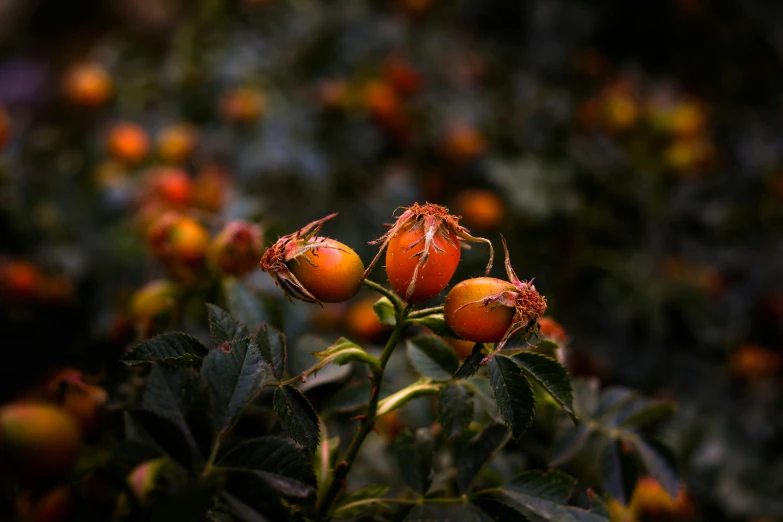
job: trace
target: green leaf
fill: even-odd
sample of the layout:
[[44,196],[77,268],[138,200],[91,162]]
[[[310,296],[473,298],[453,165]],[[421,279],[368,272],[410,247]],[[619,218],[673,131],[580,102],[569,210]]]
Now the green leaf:
[[459,382],[448,383],[441,391],[438,400],[438,419],[445,432],[447,437],[453,438],[464,432],[468,427],[473,418],[475,402],[473,389]]
[[130,352],[122,356],[121,361],[128,366],[132,366],[154,362],[163,359],[177,359],[183,356],[193,356],[201,358],[207,355],[207,348],[197,339],[187,334],[180,332],[167,332],[137,344]]
[[493,518],[476,506],[466,502],[455,502],[453,503],[426,503],[415,506],[403,521],[405,522],[494,522]]
[[301,445],[311,453],[317,448],[320,437],[319,419],[311,404],[299,391],[290,385],[276,388],[273,402],[275,411],[282,427],[292,439]]
[[663,487],[668,492],[672,498],[676,498],[679,488],[679,484],[676,461],[672,452],[666,445],[652,438],[644,439],[634,435],[634,437],[626,439],[634,445],[638,452],[647,470]]
[[484,345],[480,343],[476,343],[473,348],[472,352],[465,360],[453,377],[455,379],[466,379],[474,375],[478,370],[482,361],[485,357],[484,350]]
[[445,316],[442,314],[433,314],[422,317],[409,319],[409,323],[429,328],[436,336],[458,339],[461,338],[454,333],[452,329],[448,325],[445,320]]
[[211,350],[205,359],[201,375],[209,387],[212,399],[215,424],[218,430],[224,431],[230,428],[243,410],[256,396],[271,373],[270,367],[262,358],[256,345],[251,339],[246,338],[225,343],[218,348]]
[[233,278],[226,278],[224,281],[224,291],[229,310],[234,317],[241,323],[253,330],[259,328],[266,319],[266,315],[258,298],[254,296],[248,288],[241,282]]
[[558,362],[545,355],[525,351],[515,354],[512,358],[523,370],[525,374],[531,377],[543,387],[561,406],[576,422],[576,415],[573,408],[573,392],[569,376],[565,368]]
[[395,452],[402,477],[411,488],[419,494],[424,495],[430,487],[433,476],[434,440],[430,430],[421,427],[414,435],[408,429],[399,434],[395,442]]
[[372,506],[383,506],[385,501],[384,497],[390,488],[388,485],[369,485],[346,497],[334,511],[331,515],[335,518],[351,518],[360,514]]
[[583,450],[591,432],[588,424],[582,423],[565,432],[562,436],[555,441],[550,462],[550,467],[557,467],[571,460]]
[[340,366],[353,363],[364,363],[369,365],[374,372],[380,372],[380,362],[373,356],[369,354],[359,345],[341,336],[336,342],[326,349],[312,354],[321,361],[318,366],[322,367],[330,363]]
[[654,403],[642,406],[625,418],[620,425],[622,428],[638,427],[653,423],[674,413],[675,407],[673,404],[665,402],[654,402]]
[[517,510],[524,516],[534,520],[543,520],[551,522],[609,522],[605,507],[599,503],[594,510],[587,510],[565,505],[576,482],[573,478],[558,472],[551,472],[544,474],[538,471],[530,471],[524,473],[513,480],[498,493],[490,496]]
[[457,457],[457,481],[460,492],[464,494],[468,492],[475,478],[487,463],[503,448],[510,438],[509,430],[501,424],[488,426],[471,439],[459,453]]
[[178,357],[165,357],[158,360],[159,364],[172,368],[200,368],[203,362],[203,358],[193,354],[184,354]]
[[187,422],[188,408],[187,400],[191,397],[194,387],[198,385],[198,375],[190,370],[165,367],[156,365],[149,374],[142,397],[142,408],[167,420],[177,427],[184,437],[193,457],[195,465],[205,462],[199,448]]
[[221,484],[218,475],[210,475],[190,482],[170,496],[164,498],[154,504],[148,520],[152,522],[169,522],[173,520],[189,521],[202,520],[208,509],[212,507],[214,497],[218,494]]
[[264,323],[258,331],[256,335],[256,343],[262,357],[272,368],[275,376],[278,380],[282,378],[286,367],[286,358],[287,354],[285,337],[283,333],[268,324]]
[[598,445],[597,453],[598,465],[598,478],[605,493],[624,504],[627,504],[629,500],[625,486],[621,442],[615,438],[609,437],[602,437]]
[[[264,517],[259,513],[255,509],[236,497],[224,491],[221,496],[228,507],[239,519],[245,522],[269,522],[267,518]],[[236,520],[232,517],[228,515],[228,520],[233,522]]]
[[556,343],[547,339],[543,339],[533,348],[533,352],[542,354],[554,359],[556,359],[557,355],[557,350],[561,347]]
[[520,367],[511,359],[502,355],[497,355],[489,361],[489,373],[490,381],[499,410],[506,425],[511,431],[513,438],[518,439],[523,435],[533,420],[535,409],[535,400],[532,388],[526,377],[522,375]]
[[329,396],[324,403],[322,412],[334,412],[347,413],[358,409],[367,405],[372,386],[367,378],[357,382],[352,382],[341,388]]
[[396,322],[396,314],[392,302],[386,297],[382,297],[372,306],[381,324],[388,326],[395,326]]
[[221,308],[211,303],[207,303],[210,332],[213,343],[217,345],[227,341],[249,337],[250,334],[247,328],[234,319],[230,314]]
[[295,444],[287,438],[276,436],[265,436],[256,438],[244,440],[222,456],[217,462],[218,468],[228,468],[250,470],[264,473],[268,476],[277,476],[296,481],[308,488],[315,488],[316,481],[309,457]]
[[459,367],[459,360],[457,356],[444,340],[436,336],[428,335],[415,337],[408,340],[407,347],[408,358],[418,373],[424,377],[442,381],[450,380]]

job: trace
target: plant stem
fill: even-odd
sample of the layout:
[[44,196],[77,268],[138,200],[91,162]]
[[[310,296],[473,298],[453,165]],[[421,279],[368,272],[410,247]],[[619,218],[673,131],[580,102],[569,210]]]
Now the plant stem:
[[440,391],[443,385],[439,383],[424,383],[420,382],[409,386],[387,397],[379,402],[376,416],[381,417],[417,398],[427,396],[435,395]]
[[215,462],[221,445],[223,436],[226,433],[223,431],[219,431],[216,436],[212,446],[210,455],[208,460],[204,467],[202,475],[205,476],[209,475],[212,471]]
[[409,318],[417,318],[424,317],[430,315],[436,314],[443,313],[445,307],[439,306],[417,310],[413,312],[409,315]]
[[394,307],[396,313],[399,315],[401,311],[405,304],[397,295],[390,290],[375,282],[368,279],[366,279],[361,282],[369,288],[375,291],[388,298],[392,303]]
[[[342,460],[335,469],[328,489],[317,509],[315,520],[319,522],[329,519],[328,515],[332,505],[344,483],[344,481],[351,469],[365,439],[374,426],[380,395],[380,389],[385,368],[401,336],[403,328],[410,310],[410,305],[405,304],[397,314],[397,318],[395,326],[380,357],[380,371],[373,374],[372,384],[373,385],[367,412],[362,421],[358,431],[349,446]],[[366,285],[374,288],[375,283],[365,280]],[[393,299],[400,299],[391,294]]]

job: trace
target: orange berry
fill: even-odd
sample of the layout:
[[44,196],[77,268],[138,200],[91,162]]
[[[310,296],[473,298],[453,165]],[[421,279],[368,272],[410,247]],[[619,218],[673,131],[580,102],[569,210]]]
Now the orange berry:
[[43,276],[37,267],[28,261],[18,260],[20,261],[8,261],[0,267],[0,284],[4,295],[12,299],[21,300],[29,299],[33,297]]
[[247,124],[255,121],[265,112],[265,100],[263,96],[259,91],[249,88],[239,88],[225,94],[221,102],[221,108],[224,118],[231,122]]
[[749,380],[756,380],[773,375],[779,371],[783,365],[783,356],[777,352],[757,345],[749,344],[742,345],[732,354],[729,362],[731,371],[737,376]]
[[257,267],[262,253],[262,234],[260,226],[241,220],[235,220],[226,225],[222,231],[215,237],[210,248],[210,257],[212,261],[222,272],[239,277],[243,276]]
[[230,178],[226,172],[221,168],[217,166],[208,166],[201,171],[197,176],[193,185],[192,204],[197,208],[212,212],[217,212],[223,207],[228,197],[230,186]]
[[547,317],[542,317],[538,322],[541,335],[558,343],[559,344],[566,342],[567,338],[565,331],[562,326],[551,318]]
[[56,275],[52,276],[44,276],[40,281],[37,287],[37,294],[40,300],[45,303],[56,304],[61,304],[69,302],[74,296],[74,289],[72,281],[66,275]]
[[651,477],[642,477],[638,481],[630,502],[630,508],[641,515],[656,516],[687,516],[691,514],[693,509],[692,502],[684,486],[681,486],[676,497],[672,498],[663,488],[657,480]]
[[94,433],[98,427],[102,411],[107,401],[107,393],[103,388],[87,382],[84,373],[72,368],[66,368],[59,371],[46,381],[44,385],[45,398],[57,403],[78,422],[81,428],[82,434],[86,436]]
[[399,433],[405,427],[401,420],[400,421],[398,410],[393,410],[385,415],[378,418],[376,423],[376,427],[379,433],[388,440],[393,440]]
[[186,162],[191,156],[196,146],[197,140],[197,134],[195,128],[188,124],[180,123],[165,128],[159,135],[157,141],[158,154],[163,161],[178,164]]
[[706,124],[706,115],[704,109],[698,104],[694,102],[681,102],[674,106],[670,114],[671,128],[672,133],[681,138],[692,138],[702,133]]
[[608,130],[618,132],[626,131],[634,127],[638,120],[639,112],[637,101],[632,96],[622,93],[610,93],[604,98],[603,105],[603,111],[604,123]]
[[1,152],[9,140],[10,134],[10,129],[11,125],[10,118],[5,110],[0,105],[0,150]]
[[664,156],[664,160],[667,166],[679,174],[684,175],[696,175],[702,172],[709,164],[713,158],[714,154],[714,149],[711,142],[703,138],[697,137],[695,138],[684,138],[678,139],[666,149]]
[[157,202],[163,207],[175,209],[182,209],[186,207],[191,200],[193,189],[193,182],[187,173],[182,169],[171,167],[162,167],[152,171],[147,181],[147,194],[148,202]]
[[147,158],[150,146],[148,137],[145,131],[138,125],[131,123],[119,123],[109,130],[107,141],[107,145],[109,153],[118,160],[130,164],[136,164],[141,162]]
[[132,470],[127,479],[129,487],[140,501],[144,502],[148,499],[149,495],[155,488],[161,478],[167,467],[168,462],[165,458],[161,458],[144,462]]
[[69,519],[73,508],[73,500],[70,488],[66,486],[60,486],[37,498],[32,498],[29,494],[25,494],[19,498],[17,505],[17,512],[20,522],[64,522]]
[[457,213],[461,215],[467,225],[473,227],[480,229],[495,229],[500,225],[505,213],[505,206],[502,199],[494,192],[490,190],[472,189],[461,191],[456,200],[456,207]]
[[473,160],[483,154],[486,148],[486,143],[481,133],[476,129],[472,127],[463,125],[459,125],[451,129],[446,136],[445,147],[445,152],[448,157],[457,162],[465,162]]
[[97,63],[82,63],[74,66],[66,73],[64,84],[65,94],[71,102],[77,105],[89,107],[97,107],[105,104],[111,96],[113,89],[111,77],[103,66]]
[[0,459],[2,466],[10,470],[24,480],[33,483],[49,482],[63,477],[71,470],[76,460],[81,438],[79,430],[74,420],[61,409],[51,405],[33,402],[16,402],[0,407]]
[[381,323],[376,314],[373,307],[377,299],[373,297],[368,297],[360,300],[350,305],[346,313],[345,318],[346,328],[351,335],[361,340],[372,341],[377,339],[387,328]]
[[402,96],[411,96],[417,93],[421,89],[422,81],[421,76],[416,69],[411,66],[408,62],[398,58],[390,58],[385,65],[384,75],[386,79],[397,92]]
[[134,293],[131,299],[129,312],[132,322],[137,323],[148,324],[153,319],[164,312],[171,310],[175,307],[178,290],[176,283],[166,280],[155,280],[146,284]]
[[393,121],[399,115],[401,108],[401,102],[395,90],[390,83],[382,80],[373,80],[364,87],[364,101],[365,107],[370,114],[380,122],[384,123]]

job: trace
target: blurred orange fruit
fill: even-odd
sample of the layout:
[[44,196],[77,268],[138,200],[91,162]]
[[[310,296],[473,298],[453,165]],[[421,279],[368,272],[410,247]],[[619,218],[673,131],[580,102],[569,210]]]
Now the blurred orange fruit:
[[131,298],[129,310],[131,321],[136,324],[148,324],[157,316],[165,312],[173,310],[176,304],[176,297],[178,292],[178,288],[176,284],[168,280],[161,279],[149,282],[135,292]]
[[387,60],[384,70],[384,77],[394,89],[402,96],[412,96],[421,90],[422,82],[421,76],[417,70],[407,62],[399,58],[394,57]]
[[630,506],[633,511],[641,515],[658,516],[690,517],[693,512],[693,503],[684,486],[679,488],[676,498],[671,497],[657,480],[648,476],[639,479],[631,499]]
[[361,340],[368,341],[375,341],[387,329],[379,320],[373,308],[377,299],[373,297],[368,297],[351,304],[346,312],[345,319],[346,328],[351,335]]
[[99,63],[89,62],[75,65],[66,73],[64,84],[64,90],[67,97],[73,104],[89,107],[97,107],[105,104],[112,97],[113,89],[111,77],[105,68]]
[[179,168],[171,167],[161,167],[151,171],[147,180],[146,195],[146,199],[145,203],[155,203],[159,204],[163,207],[173,209],[184,209],[190,203],[193,190],[193,182],[187,172]]
[[240,88],[227,92],[221,100],[221,110],[224,118],[232,122],[245,124],[250,123],[255,121],[264,113],[266,104],[263,95],[257,90],[249,88]]
[[604,124],[608,130],[616,132],[626,131],[634,127],[638,120],[639,112],[638,105],[634,97],[628,94],[617,92],[610,92],[603,98],[603,118]]
[[145,131],[139,126],[135,124],[126,122],[117,124],[109,130],[107,138],[107,145],[110,155],[119,161],[130,164],[136,164],[140,163],[146,159],[149,153],[150,144],[149,139]]
[[12,260],[6,262],[0,266],[0,287],[4,295],[9,298],[19,300],[24,300],[33,298],[43,276],[38,268],[29,261],[21,260]]
[[0,107],[0,151],[2,151],[8,142],[10,137],[10,129],[11,125],[10,118],[7,113],[1,105]]
[[216,212],[222,209],[228,198],[230,187],[230,178],[226,172],[219,166],[212,165],[206,167],[199,172],[193,184],[192,199],[193,206],[200,209],[211,212]]
[[166,162],[178,164],[183,163],[189,160],[195,149],[197,141],[197,134],[195,128],[191,125],[183,123],[179,123],[167,127],[162,130],[158,136],[157,141],[158,154],[161,159]]
[[47,492],[43,496],[33,497],[29,494],[23,494],[19,499],[17,505],[17,514],[19,518],[19,522],[64,522],[69,519],[73,508],[73,500],[70,488],[66,486],[61,486]]
[[469,189],[461,192],[457,197],[455,203],[457,214],[461,215],[465,222],[470,227],[486,230],[491,229],[496,229],[501,223],[505,213],[505,205],[502,199],[494,192],[490,190],[478,189]]
[[472,354],[473,349],[476,343],[475,342],[461,339],[449,338],[444,338],[449,345],[455,352],[459,358],[465,358]]
[[783,356],[779,353],[767,348],[752,344],[744,344],[732,353],[729,363],[732,373],[739,377],[749,380],[756,380],[768,376],[773,375],[779,371],[783,365]]
[[552,318],[548,317],[544,317],[538,320],[541,335],[559,344],[562,344],[567,341],[567,337],[564,328]]
[[664,156],[664,160],[667,166],[676,172],[682,175],[698,175],[709,165],[714,156],[714,149],[712,143],[705,139],[700,137],[694,138],[680,138],[674,141],[665,151]]
[[450,129],[447,133],[445,141],[445,153],[451,159],[458,162],[464,162],[473,160],[483,154],[486,148],[486,144],[483,136],[478,130],[470,126],[464,125],[459,125]]
[[76,422],[63,410],[52,405],[36,402],[14,402],[0,408],[0,461],[2,466],[24,480],[33,483],[45,483],[64,477],[74,466],[81,441],[81,436]]

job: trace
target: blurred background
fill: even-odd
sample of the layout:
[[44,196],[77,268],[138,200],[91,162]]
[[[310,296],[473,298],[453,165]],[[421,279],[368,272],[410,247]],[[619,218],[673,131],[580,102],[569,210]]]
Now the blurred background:
[[[112,377],[118,357],[134,339],[172,327],[205,334],[204,300],[246,299],[225,274],[241,276],[265,304],[249,322],[270,320],[296,339],[342,331],[371,340],[379,334],[362,295],[346,305],[287,305],[267,274],[220,264],[220,230],[238,217],[260,225],[264,245],[328,213],[339,212],[323,231],[356,249],[367,264],[376,250],[367,243],[381,235],[398,207],[427,201],[447,206],[470,230],[499,244],[500,232],[508,239],[515,271],[534,280],[570,339],[573,372],[677,401],[678,410],[667,437],[679,452],[685,479],[704,520],[750,520],[783,515],[783,4],[772,0],[563,1],[399,0],[320,2],[313,0],[72,0],[0,0],[0,337],[0,399],[7,402],[57,368],[70,365],[102,377],[110,394],[123,383]],[[481,274],[486,253],[480,245],[466,252],[454,281]],[[155,231],[167,231],[163,246]]]

